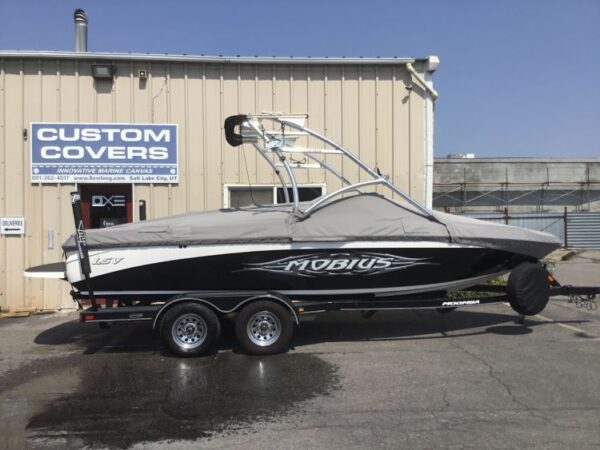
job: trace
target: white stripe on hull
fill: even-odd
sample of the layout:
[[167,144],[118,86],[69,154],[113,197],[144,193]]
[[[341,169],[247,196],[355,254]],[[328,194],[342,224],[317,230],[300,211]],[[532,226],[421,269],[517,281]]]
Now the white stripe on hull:
[[[96,250],[89,250],[92,271],[91,278],[127,269],[158,263],[203,257],[240,253],[274,251],[313,250],[329,249],[333,250],[348,249],[376,249],[429,248],[433,249],[442,248],[479,248],[475,246],[468,246],[450,243],[427,241],[356,241],[352,242],[321,242],[278,244],[208,245],[189,246],[184,248],[179,248],[178,246],[130,247]],[[67,254],[66,269],[67,280],[71,283],[83,280],[77,252],[71,252]]]

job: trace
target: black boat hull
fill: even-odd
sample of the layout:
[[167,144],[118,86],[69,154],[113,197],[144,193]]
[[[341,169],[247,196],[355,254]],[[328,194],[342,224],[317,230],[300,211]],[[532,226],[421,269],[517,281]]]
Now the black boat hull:
[[[117,297],[122,295],[166,297],[186,292],[203,291],[235,292],[240,291],[266,291],[279,292],[293,299],[316,297],[374,294],[379,296],[450,290],[474,285],[486,279],[508,271],[529,258],[524,256],[487,248],[469,247],[425,248],[389,248],[374,247],[354,249],[319,249],[251,251],[178,259],[139,265],[128,268],[119,268],[136,250],[125,252],[121,250],[105,251],[99,256],[92,255],[92,288],[98,296]],[[87,288],[83,280],[70,281],[77,290],[85,295]]]

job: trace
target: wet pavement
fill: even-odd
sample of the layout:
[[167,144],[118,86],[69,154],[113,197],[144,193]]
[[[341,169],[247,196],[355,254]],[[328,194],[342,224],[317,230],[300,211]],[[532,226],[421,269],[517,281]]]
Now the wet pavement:
[[[220,352],[204,358],[185,359],[173,357],[162,349],[159,341],[148,325],[116,326],[107,331],[75,322],[72,314],[56,317],[30,317],[27,322],[59,322],[34,338],[34,345],[55,346],[74,344],[77,349],[45,355],[43,350],[16,368],[6,372],[0,380],[0,403],[3,422],[0,426],[0,443],[9,448],[33,447],[80,448],[127,448],[138,442],[205,438],[226,431],[242,430],[250,423],[260,422],[296,411],[300,403],[318,396],[326,396],[338,387],[336,367],[313,355],[304,353],[290,353],[265,357],[254,357],[224,349],[231,337],[224,337]],[[0,326],[0,333],[18,323],[14,321],[5,327]]]
[[251,422],[268,420],[277,415],[289,412],[300,402],[331,391],[336,381],[334,368],[316,357],[305,354],[294,354],[258,359],[226,352],[211,358],[189,360],[155,357],[145,359],[121,357],[102,355],[85,364],[78,364],[72,356],[56,362],[56,367],[43,377],[38,377],[28,382],[27,390],[39,392],[59,382],[70,391],[42,405],[29,419],[27,431],[33,441],[46,442],[49,437],[77,436],[74,445],[127,447],[142,440],[148,441],[203,438],[224,431],[242,430]]
[[[561,298],[552,302],[542,314],[518,325],[510,308],[503,304],[461,309],[449,314],[425,311],[379,313],[367,321],[357,313],[332,313],[306,319],[296,331],[292,350],[286,354],[264,357],[244,356],[235,347],[230,326],[226,327],[217,353],[203,358],[181,359],[168,355],[148,325],[116,325],[108,330],[76,322],[74,312],[0,320],[0,448],[349,448],[598,448],[600,444],[600,314],[581,309]],[[600,272],[589,266],[596,263],[590,255],[576,259],[572,266],[560,263],[557,271],[570,284],[594,281]]]

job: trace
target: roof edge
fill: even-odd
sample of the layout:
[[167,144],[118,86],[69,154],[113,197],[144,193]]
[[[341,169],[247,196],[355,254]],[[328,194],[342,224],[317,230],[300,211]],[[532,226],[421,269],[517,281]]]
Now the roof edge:
[[333,64],[364,65],[404,65],[408,63],[423,62],[427,63],[431,57],[417,58],[391,57],[294,57],[224,56],[193,55],[179,54],[158,54],[103,52],[42,51],[41,51],[0,50],[0,58],[20,58],[24,59],[37,58],[92,60],[133,60],[179,62],[258,64],[309,64],[322,65]]
[[600,163],[600,157],[536,157],[512,157],[514,156],[500,157],[494,157],[459,158],[434,157],[434,164],[441,164],[445,163],[452,164],[466,164],[489,163],[504,163],[508,164],[515,163],[587,163]]

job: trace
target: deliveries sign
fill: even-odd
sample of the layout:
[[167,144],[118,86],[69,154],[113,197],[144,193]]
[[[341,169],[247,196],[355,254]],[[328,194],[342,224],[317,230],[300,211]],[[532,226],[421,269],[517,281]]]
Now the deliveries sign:
[[149,124],[81,124],[59,123],[31,123],[31,182],[44,183],[98,182],[107,183],[178,183],[177,125]]

